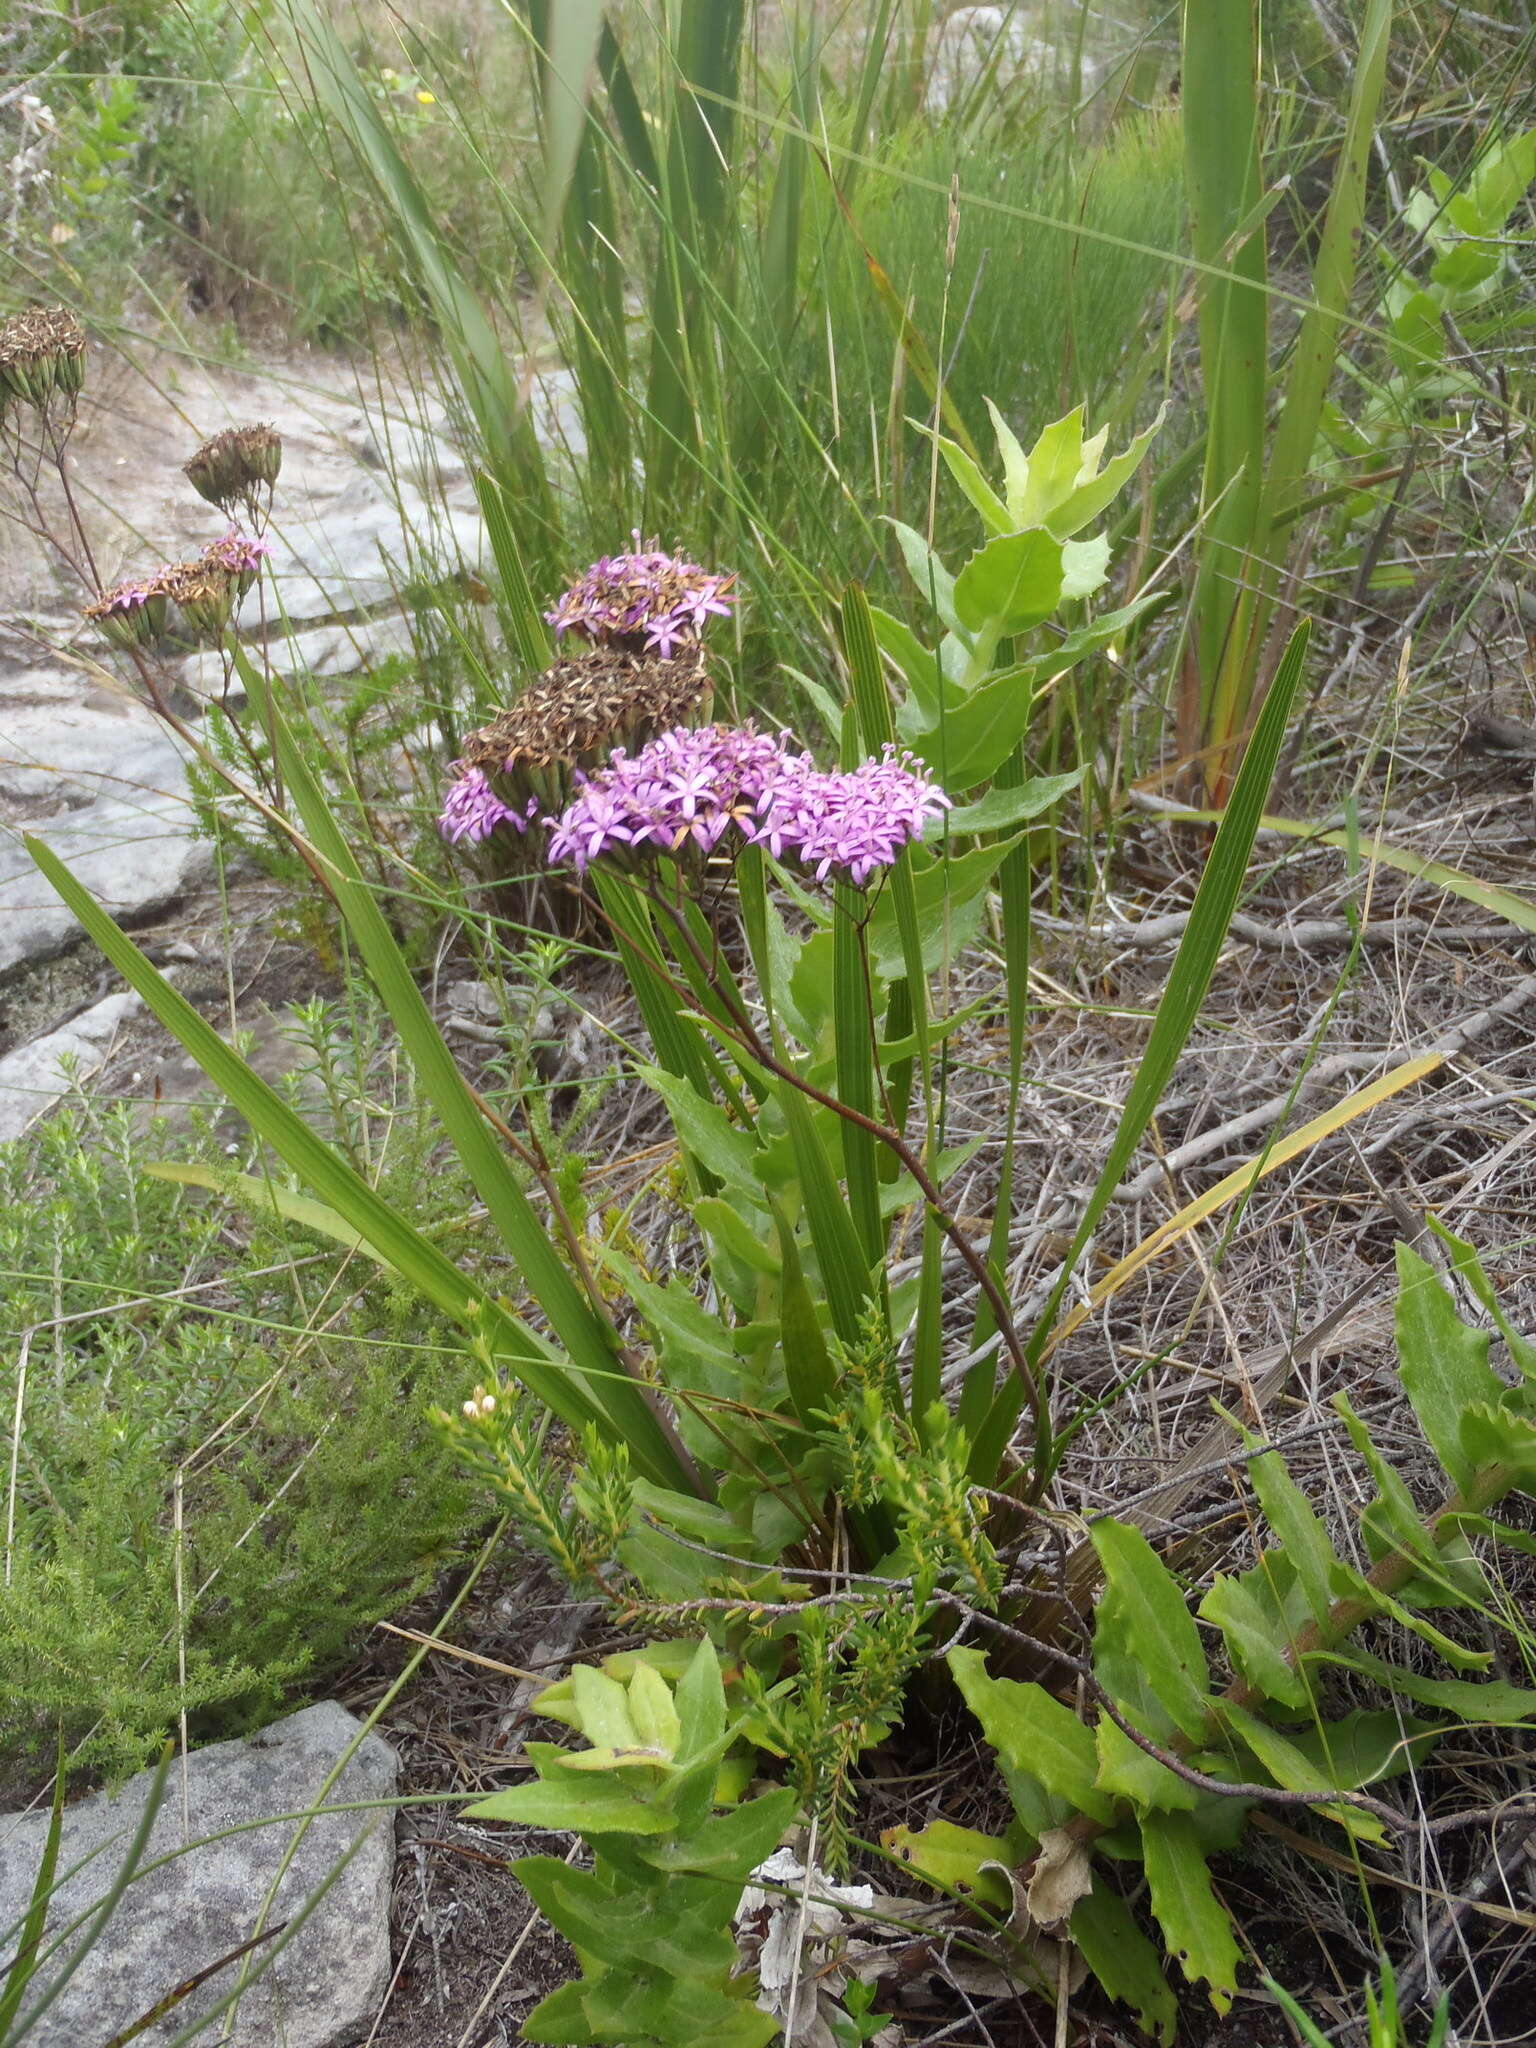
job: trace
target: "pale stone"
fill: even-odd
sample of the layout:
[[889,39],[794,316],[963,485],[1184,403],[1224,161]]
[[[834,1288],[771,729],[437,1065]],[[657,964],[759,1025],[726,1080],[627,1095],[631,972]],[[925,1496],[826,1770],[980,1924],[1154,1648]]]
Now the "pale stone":
[[[339,1704],[325,1701],[276,1723],[255,1736],[192,1752],[186,1763],[185,1800],[180,1764],[173,1764],[144,1861],[173,1859],[133,1882],[64,1990],[27,2035],[29,2048],[81,2048],[124,2030],[180,1984],[218,1962],[264,1927],[292,1922],[358,1842],[359,1846],[289,1941],[257,1947],[245,1967],[259,1973],[241,1999],[237,2016],[215,2024],[204,2038],[251,2048],[346,2048],[368,2034],[390,1979],[389,1904],[394,1848],[395,1753],[378,1735],[367,1734],[325,1798],[327,1806],[375,1802],[373,1810],[324,1813],[304,1830],[263,1920],[263,1908],[299,1826],[277,1818],[312,1807],[362,1725]],[[107,1893],[147,1804],[153,1774],[145,1772],[114,1797],[99,1793],[66,1810],[58,1870],[67,1873],[50,1911],[49,1932],[66,1927]],[[46,1811],[0,1817],[0,1928],[25,1917],[48,1826]],[[234,1989],[242,1964],[236,1961],[216,1973],[138,2040],[147,2048],[161,2048]],[[52,1979],[47,1964],[31,1987],[22,2015]],[[0,1945],[0,1981],[15,1946]],[[55,1970],[75,1946],[67,1942]]]

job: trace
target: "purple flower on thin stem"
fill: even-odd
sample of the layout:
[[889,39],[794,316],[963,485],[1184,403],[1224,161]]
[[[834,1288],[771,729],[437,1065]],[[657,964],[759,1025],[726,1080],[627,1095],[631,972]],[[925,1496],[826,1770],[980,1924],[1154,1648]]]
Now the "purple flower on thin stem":
[[[451,844],[482,843],[505,825],[521,834],[527,830],[538,809],[537,802],[531,802],[521,810],[508,805],[497,794],[481,768],[466,768],[446,791],[438,829]],[[455,768],[463,768],[463,763],[454,763]]]
[[583,781],[574,800],[552,825],[548,855],[583,869],[602,854],[651,846],[674,854],[690,844],[709,854],[734,830],[744,843],[762,843],[774,857],[792,857],[823,881],[835,872],[861,888],[951,804],[915,758],[888,745],[881,756],[847,772],[821,772],[808,754],[790,752],[786,736],[771,738],[751,730],[714,727],[665,733],[632,757],[616,749],[609,766]]
[[205,551],[203,560],[236,576],[247,577],[255,574],[262,560],[272,555],[272,546],[264,539],[244,535],[232,527],[229,532],[213,543]]
[[670,660],[678,649],[696,644],[711,616],[728,616],[736,600],[733,575],[712,573],[699,565],[642,544],[638,530],[633,534],[634,551],[605,557],[592,564],[545,615],[558,636],[574,631],[593,641],[640,642],[644,649]]

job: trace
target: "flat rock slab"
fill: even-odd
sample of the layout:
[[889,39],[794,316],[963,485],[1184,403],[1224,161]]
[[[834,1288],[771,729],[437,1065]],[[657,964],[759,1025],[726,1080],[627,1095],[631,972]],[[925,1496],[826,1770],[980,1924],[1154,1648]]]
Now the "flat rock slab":
[[[130,2025],[176,1987],[250,1938],[270,1886],[295,1835],[289,1821],[207,1841],[222,1830],[305,1809],[317,1800],[328,1775],[361,1729],[356,1719],[336,1702],[325,1702],[278,1722],[255,1737],[194,1752],[188,1762],[191,1849],[130,1886],[102,1936],[27,2037],[31,2048],[89,2048]],[[335,1812],[310,1824],[279,1886],[266,1925],[291,1919],[361,1836],[363,1843],[304,1923],[244,1993],[232,2024],[227,2015],[203,2037],[248,2048],[345,2048],[366,2036],[386,1990],[390,1972],[388,1909],[394,1850],[393,1812]],[[65,1872],[106,1843],[108,1847],[57,1892],[49,1927],[62,1927],[103,1897],[144,1811],[152,1776],[144,1772],[113,1799],[101,1793],[66,1811],[59,1868]],[[0,1817],[0,1928],[25,1915],[47,1830],[46,1813]],[[395,1793],[399,1761],[384,1740],[369,1733],[327,1797],[329,1804],[388,1799]],[[137,2040],[147,2048],[161,2048],[233,1989],[242,1965],[238,1962],[219,1972]],[[174,1852],[184,1841],[180,1766],[173,1765],[145,1861]],[[46,1967],[30,1988],[23,2014],[48,1980]],[[0,1980],[13,1951],[0,1946]],[[248,1967],[270,1953],[258,1947]]]
[[140,999],[129,991],[121,991],[97,1002],[48,1033],[0,1058],[0,1143],[19,1137],[29,1124],[68,1093],[73,1081],[86,1079],[103,1065],[124,1025],[142,1010]]

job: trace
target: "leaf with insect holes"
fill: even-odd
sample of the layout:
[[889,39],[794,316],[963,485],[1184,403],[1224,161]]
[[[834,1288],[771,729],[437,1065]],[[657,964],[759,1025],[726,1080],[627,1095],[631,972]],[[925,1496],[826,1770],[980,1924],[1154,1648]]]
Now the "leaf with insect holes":
[[1105,1993],[1130,2007],[1143,2029],[1167,2048],[1172,2048],[1177,2029],[1177,2001],[1163,1974],[1162,1958],[1145,1932],[1137,1923],[1123,1899],[1101,1882],[1075,1906],[1070,1923],[1070,1937]]
[[1225,2014],[1235,1997],[1240,1953],[1228,1913],[1215,1894],[1210,1872],[1191,1817],[1180,1813],[1146,1815],[1141,1824],[1142,1849],[1153,1911],[1170,1949],[1190,1982],[1206,1981],[1214,2010]]
[[1016,1861],[1015,1846],[1005,1839],[943,1820],[937,1820],[920,1829],[903,1826],[890,1828],[881,1834],[880,1843],[887,1853],[939,1889],[973,1899],[1003,1912],[1012,1908],[1012,1891],[1002,1873]]

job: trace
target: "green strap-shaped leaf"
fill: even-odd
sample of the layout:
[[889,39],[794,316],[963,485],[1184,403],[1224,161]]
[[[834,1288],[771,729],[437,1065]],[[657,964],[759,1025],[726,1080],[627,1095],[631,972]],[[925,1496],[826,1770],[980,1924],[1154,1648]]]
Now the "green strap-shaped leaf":
[[565,1361],[426,1239],[268,1086],[158,972],[41,840],[25,841],[35,862],[106,957],[257,1133],[333,1209],[410,1284],[451,1317],[485,1334],[495,1353],[511,1361],[524,1384],[559,1417],[577,1429],[601,1422],[599,1411]]
[[462,1076],[302,749],[298,745],[265,677],[237,650],[236,663],[264,730],[271,734],[280,772],[336,902],[417,1077],[530,1294],[538,1303],[585,1386],[588,1402],[605,1416],[648,1472],[670,1483],[696,1483],[640,1387],[622,1368],[616,1334],[599,1317],[576,1283],[513,1171],[500,1138],[494,1133]]
[[1143,1818],[1141,1829],[1143,1855],[1153,1911],[1169,1947],[1190,1982],[1204,1981],[1209,1987],[1210,2002],[1219,2014],[1228,2011],[1236,1992],[1240,1954],[1229,1915],[1216,1896],[1208,1866],[1191,1817],[1181,1813],[1157,1813]]

